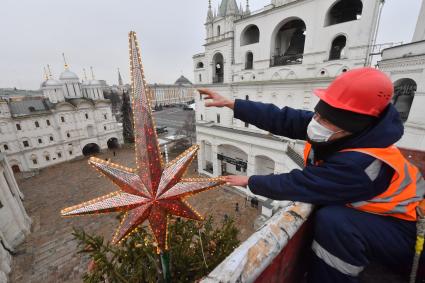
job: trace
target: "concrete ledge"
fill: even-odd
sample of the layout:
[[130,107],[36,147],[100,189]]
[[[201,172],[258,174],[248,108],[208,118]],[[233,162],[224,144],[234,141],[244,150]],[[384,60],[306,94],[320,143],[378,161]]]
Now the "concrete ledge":
[[258,277],[272,262],[276,258],[305,221],[307,220],[313,209],[313,205],[302,203],[292,203],[292,204],[280,210],[252,235],[244,242],[205,278],[199,281],[203,283],[226,282],[254,282]]

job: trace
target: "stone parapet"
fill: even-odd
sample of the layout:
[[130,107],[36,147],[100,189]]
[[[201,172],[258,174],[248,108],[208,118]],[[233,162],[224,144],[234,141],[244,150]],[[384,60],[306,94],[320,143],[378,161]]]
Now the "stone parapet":
[[273,265],[274,260],[278,257],[293,238],[296,233],[306,221],[312,212],[314,206],[304,203],[293,203],[281,209],[261,227],[249,238],[244,242],[206,277],[199,282],[205,283],[224,282],[255,282],[266,269]]

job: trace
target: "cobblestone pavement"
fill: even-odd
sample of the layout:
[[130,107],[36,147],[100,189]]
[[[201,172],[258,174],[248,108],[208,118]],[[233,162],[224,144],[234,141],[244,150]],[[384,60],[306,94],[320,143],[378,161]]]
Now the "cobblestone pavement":
[[[83,227],[87,231],[102,235],[109,240],[118,224],[115,214],[77,217],[73,218],[60,218],[60,209],[103,195],[117,189],[114,185],[88,165],[87,158],[78,160],[54,166],[41,170],[40,175],[27,179],[18,179],[19,186],[25,196],[24,205],[33,222],[32,232],[18,249],[13,261],[12,271],[10,278],[10,282],[23,282],[27,283],[38,282],[48,283],[53,282],[81,282],[81,275],[87,270],[87,258],[77,254],[77,244],[72,235],[72,227]],[[217,190],[212,190],[192,197],[187,200],[203,215],[213,215],[218,222],[223,219],[225,214],[234,217],[240,230],[240,240],[244,240],[254,231],[253,223],[259,213],[256,209],[246,206],[244,198],[232,192],[231,188],[222,188]],[[133,150],[129,148],[124,148],[116,151],[115,158],[111,151],[101,153],[98,157],[112,159],[113,162],[119,163],[130,167],[134,166]],[[188,172],[188,176],[195,176],[195,161]],[[176,153],[170,152],[170,158],[176,157]],[[234,211],[238,202],[239,212]]]

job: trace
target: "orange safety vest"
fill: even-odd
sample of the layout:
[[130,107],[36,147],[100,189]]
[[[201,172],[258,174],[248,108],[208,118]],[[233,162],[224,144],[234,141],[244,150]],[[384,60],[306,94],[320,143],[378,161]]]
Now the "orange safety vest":
[[[386,191],[368,201],[362,201],[346,204],[350,207],[367,212],[387,216],[391,216],[410,221],[416,221],[416,208],[421,200],[423,200],[425,192],[425,181],[419,170],[406,159],[395,145],[385,148],[356,148],[343,150],[340,152],[353,151],[360,152],[374,157],[387,164],[393,168],[395,172],[393,176],[390,184]],[[309,159],[313,160],[312,156],[311,143],[306,143],[304,151],[304,161],[306,166]],[[320,166],[320,163],[316,163],[315,166]]]

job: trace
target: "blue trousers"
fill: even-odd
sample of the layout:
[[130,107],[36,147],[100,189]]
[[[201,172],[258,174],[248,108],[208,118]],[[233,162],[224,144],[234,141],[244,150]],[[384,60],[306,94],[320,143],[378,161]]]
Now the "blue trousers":
[[402,220],[391,217],[381,216],[360,211],[343,206],[328,206],[318,209],[316,215],[314,237],[312,247],[313,253],[312,265],[308,277],[308,283],[319,283],[359,282],[358,276],[370,262],[376,262],[388,266],[394,271],[408,275],[413,260],[416,237],[416,223]]

